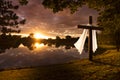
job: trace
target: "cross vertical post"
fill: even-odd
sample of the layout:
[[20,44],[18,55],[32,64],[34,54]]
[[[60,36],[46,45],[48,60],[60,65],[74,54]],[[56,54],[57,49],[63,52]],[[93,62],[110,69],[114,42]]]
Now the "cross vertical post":
[[93,58],[92,53],[93,55],[92,45],[93,47],[92,42],[92,16],[89,16],[89,23],[91,27],[90,29],[89,27],[89,32],[88,45],[88,49],[89,55],[89,59],[91,62]]

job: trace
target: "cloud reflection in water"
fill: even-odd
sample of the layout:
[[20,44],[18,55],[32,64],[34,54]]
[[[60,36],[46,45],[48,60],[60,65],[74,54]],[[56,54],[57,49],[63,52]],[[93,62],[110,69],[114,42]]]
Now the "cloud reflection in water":
[[34,46],[37,47],[33,50],[30,50],[26,47],[22,45],[21,45],[17,48],[11,48],[6,50],[5,53],[0,54],[0,69],[5,68],[23,67],[36,66],[44,65],[55,64],[67,62],[73,60],[84,58],[86,58],[89,56],[87,55],[89,54],[85,53],[81,55],[80,56],[78,52],[75,48],[67,49],[63,48],[66,46],[62,46],[58,48],[57,48],[54,46],[51,47],[43,44],[35,43]]

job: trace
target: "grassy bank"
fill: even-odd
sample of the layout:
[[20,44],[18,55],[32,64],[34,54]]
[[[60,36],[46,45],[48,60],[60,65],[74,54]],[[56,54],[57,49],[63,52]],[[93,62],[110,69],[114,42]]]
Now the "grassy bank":
[[[117,52],[113,47],[107,46],[102,46],[101,50],[97,53],[99,54],[94,56],[94,61],[92,62],[86,59],[74,61],[69,62],[69,63],[53,65],[37,67],[35,68],[28,68],[22,69],[10,70],[0,71],[0,80],[119,80],[120,78],[120,52]],[[101,52],[104,51],[104,53]],[[100,54],[101,53],[103,54]]]

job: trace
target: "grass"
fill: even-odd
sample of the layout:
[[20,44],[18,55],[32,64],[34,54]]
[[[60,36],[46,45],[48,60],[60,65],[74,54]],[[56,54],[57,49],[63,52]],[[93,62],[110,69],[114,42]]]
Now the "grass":
[[32,68],[17,69],[13,70],[8,70],[0,71],[0,80],[119,80],[120,78],[120,52],[118,52],[113,48],[115,47],[105,46],[100,46],[104,49],[101,50],[104,50],[102,54],[99,54],[94,56],[94,60],[92,62],[87,59],[78,60],[72,61],[68,63],[52,65],[47,66],[43,66]]

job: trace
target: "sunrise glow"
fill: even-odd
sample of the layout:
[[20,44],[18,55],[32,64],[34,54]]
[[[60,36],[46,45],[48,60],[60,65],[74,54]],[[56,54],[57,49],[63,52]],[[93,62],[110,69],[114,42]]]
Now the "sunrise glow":
[[34,34],[34,38],[39,39],[48,39],[48,36],[42,35],[44,34],[36,33]]

